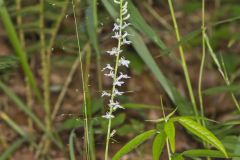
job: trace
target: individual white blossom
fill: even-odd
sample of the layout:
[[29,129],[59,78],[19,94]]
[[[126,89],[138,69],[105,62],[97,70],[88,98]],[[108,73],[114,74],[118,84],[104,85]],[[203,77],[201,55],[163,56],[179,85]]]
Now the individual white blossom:
[[107,69],[111,71],[115,69],[109,64],[107,64],[106,67],[105,67],[101,70],[103,71],[107,70]]
[[116,80],[127,79],[132,78],[130,77],[126,74],[124,74],[121,72],[120,71],[120,76],[116,78],[118,79]]
[[124,92],[119,91],[116,89],[115,88],[114,95],[115,96],[120,96],[124,94]]
[[110,98],[111,94],[105,91],[102,91],[102,96],[101,94],[102,97],[107,96],[109,96]]
[[117,39],[119,39],[121,36],[119,32],[115,32],[114,36],[112,36],[112,38]]
[[126,30],[122,36],[122,38],[125,38],[130,35]]
[[131,23],[124,22],[122,26],[122,29],[124,29],[131,25]]
[[122,51],[123,50],[119,50],[115,47],[113,47],[111,51],[107,51],[107,53],[111,55],[111,56],[114,55],[120,54]]
[[106,74],[103,74],[108,77],[114,78],[115,75],[113,71],[111,69],[110,72]]
[[132,42],[128,40],[125,38],[123,38],[122,44],[124,44],[128,45],[132,43]]
[[112,107],[113,110],[122,109],[124,109],[124,107],[120,105],[118,101],[114,102],[110,102],[109,104],[109,107]]
[[110,119],[114,118],[114,115],[113,115],[108,112],[106,114],[102,116],[102,117],[106,119]]
[[113,85],[121,87],[121,86],[126,82],[122,81],[117,80],[117,81],[113,83]]
[[125,59],[125,57],[121,57],[121,59],[119,61],[119,66],[124,66],[128,67],[130,63],[130,61]]
[[116,23],[114,23],[114,29],[113,27],[112,31],[115,31],[120,29],[120,25],[119,25]]

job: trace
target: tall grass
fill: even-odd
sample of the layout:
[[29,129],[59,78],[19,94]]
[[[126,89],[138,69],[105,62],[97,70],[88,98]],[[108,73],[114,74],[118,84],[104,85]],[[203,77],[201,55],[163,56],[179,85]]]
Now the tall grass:
[[84,73],[83,66],[82,55],[80,43],[78,28],[79,28],[78,25],[75,9],[75,5],[74,0],[72,0],[72,7],[74,18],[75,28],[77,39],[78,50],[80,66],[81,77],[82,81],[83,97],[84,117],[84,128],[85,134],[84,138],[86,153],[86,158],[87,160],[90,159],[90,148],[89,131],[88,114],[87,101],[86,90],[85,86],[86,88]]

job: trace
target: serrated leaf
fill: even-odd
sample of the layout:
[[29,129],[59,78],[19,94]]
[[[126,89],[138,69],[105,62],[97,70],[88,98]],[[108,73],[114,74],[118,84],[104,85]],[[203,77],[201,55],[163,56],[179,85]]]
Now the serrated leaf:
[[156,132],[156,130],[150,130],[148,131],[147,131],[137,136],[129,142],[122,147],[113,157],[112,160],[118,160],[124,155],[131,151],[137,147],[145,141],[153,136]]
[[153,160],[159,160],[161,156],[162,152],[163,149],[166,142],[166,135],[164,131],[161,131],[161,132],[157,134],[153,142],[152,151],[153,156]]
[[179,117],[177,120],[178,122],[190,132],[200,138],[204,141],[210,144],[215,147],[225,155],[226,158],[228,156],[226,151],[223,145],[219,139],[211,132],[210,131],[199,124],[191,119],[186,117]]
[[169,140],[170,145],[172,153],[175,153],[175,127],[173,121],[169,120],[171,121],[167,121],[169,122],[165,123],[164,128],[164,130]]

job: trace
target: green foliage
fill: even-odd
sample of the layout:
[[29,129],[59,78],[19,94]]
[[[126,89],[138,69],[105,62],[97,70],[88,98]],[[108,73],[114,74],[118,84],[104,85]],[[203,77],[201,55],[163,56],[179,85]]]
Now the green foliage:
[[179,117],[181,118],[177,118],[177,121],[190,132],[200,138],[204,141],[210,144],[220,150],[225,156],[226,157],[228,157],[227,153],[223,145],[219,139],[208,130],[196,122],[190,119],[191,118],[183,117]]
[[174,154],[175,150],[175,129],[173,121],[169,120],[171,121],[167,121],[164,126],[164,130],[168,138],[170,144],[171,150]]
[[152,150],[153,160],[159,160],[161,156],[162,152],[163,149],[166,142],[166,137],[167,139],[166,133],[164,131],[160,131],[160,133],[157,133],[153,142]]
[[151,131],[147,131],[139,135],[134,138],[129,142],[126,144],[113,156],[112,160],[119,160],[122,156],[131,151],[137,147],[145,141],[150,138],[155,134],[156,134],[156,130],[149,130]]

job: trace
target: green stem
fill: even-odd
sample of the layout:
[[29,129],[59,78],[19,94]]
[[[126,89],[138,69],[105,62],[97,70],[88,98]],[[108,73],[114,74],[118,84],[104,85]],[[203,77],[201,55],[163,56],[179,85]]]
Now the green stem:
[[[122,40],[121,36],[118,39],[118,45],[117,50],[118,52],[116,58],[114,70],[114,74],[113,83],[116,81],[117,77],[118,69],[119,60],[120,56],[120,52],[119,52],[121,49],[121,40]],[[109,146],[111,131],[111,124],[112,122],[111,117],[108,121],[107,137],[106,140],[105,156],[105,160],[108,160],[108,156]],[[123,35],[122,34],[122,29],[123,17],[122,12],[123,0],[120,0],[120,9],[119,14],[120,22],[119,20],[120,25],[119,23],[120,28],[119,31],[119,35]],[[114,95],[116,87],[114,84],[113,84],[111,92],[111,95],[110,102],[113,102],[114,100]],[[113,107],[110,107],[110,109],[109,114],[112,115],[113,111]]]
[[[193,105],[194,113],[195,111],[195,116],[198,117],[198,112],[196,102],[194,96],[192,87],[191,82],[188,71],[187,65],[185,59],[183,48],[183,47],[180,43],[179,48],[179,49],[182,65],[182,66],[184,73],[188,89],[192,105]],[[176,35],[177,41],[180,42],[181,40],[180,34],[179,32],[178,25],[177,23],[175,14],[172,2],[172,0],[168,0],[170,10],[173,22]],[[197,119],[199,123],[199,119],[197,117]]]
[[85,145],[87,146],[85,146],[87,154],[87,160],[89,159],[89,145],[90,145],[89,141],[89,137],[88,116],[87,101],[85,85],[85,81],[83,80],[85,80],[84,76],[83,67],[82,57],[80,43],[78,28],[78,26],[76,16],[74,0],[72,0],[72,6],[74,18],[75,25],[75,29],[76,33],[78,46],[78,50],[80,65],[81,75],[83,91],[83,98],[84,110],[85,122],[84,120],[85,136]]
[[199,75],[198,88],[198,93],[200,106],[202,121],[202,125],[205,126],[204,113],[203,103],[202,90],[202,81],[204,66],[205,62],[206,52],[205,40],[204,36],[206,28],[205,27],[205,0],[202,0],[202,57],[201,62]]

